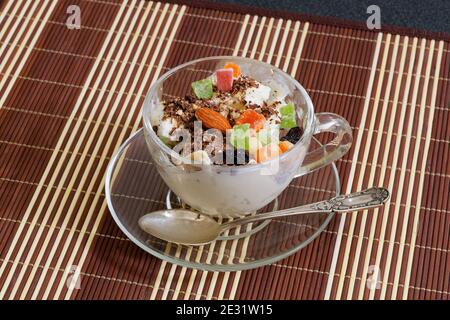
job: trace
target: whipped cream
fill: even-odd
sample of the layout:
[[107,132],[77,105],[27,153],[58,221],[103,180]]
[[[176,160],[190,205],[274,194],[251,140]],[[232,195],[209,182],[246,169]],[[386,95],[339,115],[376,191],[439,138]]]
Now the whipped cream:
[[254,104],[261,106],[263,103],[268,101],[271,93],[271,88],[267,86],[258,83],[258,87],[253,87],[246,89],[244,97],[244,99],[249,105]]
[[171,141],[176,141],[175,135],[174,132],[178,127],[179,129],[179,124],[177,120],[174,118],[167,118],[163,120],[160,120],[158,127],[157,136],[167,138]]

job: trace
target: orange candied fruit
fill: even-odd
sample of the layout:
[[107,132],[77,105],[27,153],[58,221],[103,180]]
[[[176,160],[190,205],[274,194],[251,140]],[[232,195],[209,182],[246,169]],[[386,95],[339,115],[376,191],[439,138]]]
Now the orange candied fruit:
[[240,74],[240,69],[239,65],[236,64],[231,62],[229,62],[225,64],[224,69],[228,69],[229,68],[233,70],[233,77],[237,78]]
[[240,117],[236,120],[236,124],[239,125],[247,123],[250,124],[250,128],[254,129],[258,131],[263,128],[266,120],[264,116],[251,109],[248,109],[242,113]]
[[294,145],[290,142],[286,140],[285,141],[281,141],[279,144],[280,149],[282,153],[286,152],[287,151],[293,147]]
[[257,152],[256,159],[258,163],[261,163],[266,161],[277,157],[282,153],[280,148],[277,144],[273,143],[270,143],[258,149]]

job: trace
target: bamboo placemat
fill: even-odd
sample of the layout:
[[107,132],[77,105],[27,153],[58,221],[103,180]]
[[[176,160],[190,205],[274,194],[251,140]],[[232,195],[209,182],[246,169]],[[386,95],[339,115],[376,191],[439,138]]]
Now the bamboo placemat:
[[[450,214],[449,197],[450,175],[450,120],[449,116],[450,46],[448,36],[393,29],[372,32],[358,26],[319,18],[248,11],[193,2],[189,5],[138,1],[60,0],[12,1],[0,1],[0,298],[75,299],[174,299],[178,298],[239,299],[267,298],[280,299],[340,299],[353,298],[376,299],[448,299],[450,279]],[[392,200],[384,209],[336,216],[325,232],[303,250],[271,266],[235,273],[217,273],[183,269],[154,258],[131,243],[117,228],[108,212],[104,198],[104,173],[110,157],[126,137],[141,126],[139,111],[150,84],[171,67],[198,57],[233,54],[264,60],[282,68],[300,81],[309,92],[317,110],[334,112],[346,117],[354,129],[354,143],[350,153],[337,163],[342,180],[342,192],[355,191],[369,185],[383,185],[392,190]],[[81,29],[67,29],[67,10],[71,4],[81,7]],[[370,287],[378,270],[379,282]]]

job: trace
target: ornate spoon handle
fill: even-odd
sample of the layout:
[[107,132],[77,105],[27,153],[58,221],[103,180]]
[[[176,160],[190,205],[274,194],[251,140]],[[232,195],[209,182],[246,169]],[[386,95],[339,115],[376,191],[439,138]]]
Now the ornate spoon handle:
[[387,189],[379,187],[373,187],[368,189],[346,195],[342,195],[326,200],[293,208],[260,214],[239,219],[223,224],[221,227],[223,231],[227,229],[251,222],[281,217],[305,214],[316,213],[346,212],[351,211],[371,208],[381,206],[389,200],[390,194]]

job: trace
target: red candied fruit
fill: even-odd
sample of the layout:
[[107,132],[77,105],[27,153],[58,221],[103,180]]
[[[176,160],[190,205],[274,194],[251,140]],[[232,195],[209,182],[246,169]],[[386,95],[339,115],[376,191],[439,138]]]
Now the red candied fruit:
[[233,69],[229,68],[225,69],[220,69],[216,71],[216,76],[217,82],[216,84],[219,91],[223,92],[227,92],[231,91],[233,84]]

